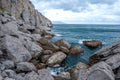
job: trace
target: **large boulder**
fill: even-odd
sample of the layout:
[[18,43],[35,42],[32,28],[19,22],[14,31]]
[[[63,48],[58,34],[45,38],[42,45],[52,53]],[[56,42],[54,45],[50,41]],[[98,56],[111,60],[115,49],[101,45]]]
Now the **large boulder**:
[[15,67],[14,62],[10,60],[5,60],[7,61],[3,61],[2,63],[5,67],[6,69],[10,69]]
[[24,78],[26,78],[23,80],[54,80],[54,79],[46,69],[42,69],[37,71],[39,72],[37,73],[33,71],[29,73],[26,74]]
[[83,53],[85,51],[79,46],[73,46],[72,48],[71,46],[69,53],[72,54],[76,54]]
[[21,62],[17,64],[17,71],[22,71],[26,72],[35,71],[36,69],[36,68],[32,63],[26,62]]
[[32,58],[30,53],[28,51],[23,45],[19,39],[18,38],[7,35],[1,39],[1,44],[3,53],[7,56],[6,57],[15,62],[17,62],[28,61]]
[[[110,66],[104,62],[100,62],[96,64],[91,67],[87,70],[81,70],[79,71],[79,75],[77,80],[115,80],[115,78],[113,77],[115,77],[113,72]],[[83,76],[83,74],[84,74],[84,75]]]
[[56,64],[62,63],[61,62],[66,58],[66,54],[62,52],[57,52],[53,54],[47,61],[47,65],[52,66]]
[[80,62],[76,64],[75,67],[70,70],[71,78],[73,80],[77,80],[79,74],[80,72],[82,77],[83,77],[85,72],[86,72],[86,71],[88,67],[87,65],[81,62]]
[[40,69],[42,70],[38,70],[39,78],[39,80],[54,80],[54,79],[51,75],[48,70],[44,69]]
[[119,64],[120,58],[119,59],[120,54],[119,56],[120,50],[120,41],[118,41],[114,43],[104,48],[103,48],[96,52],[92,55],[90,57],[89,61],[89,65],[92,65],[98,62],[102,61],[106,61],[106,63],[107,63],[114,69],[118,67],[119,65],[120,67],[120,62]]
[[61,39],[57,41],[56,40],[55,44],[60,47],[61,46],[66,47],[68,49],[72,46],[66,41],[67,40]]
[[96,48],[100,46],[102,46],[102,42],[101,42],[97,40],[87,40],[89,41],[85,40],[87,41],[83,41],[83,44],[88,47],[91,48]]

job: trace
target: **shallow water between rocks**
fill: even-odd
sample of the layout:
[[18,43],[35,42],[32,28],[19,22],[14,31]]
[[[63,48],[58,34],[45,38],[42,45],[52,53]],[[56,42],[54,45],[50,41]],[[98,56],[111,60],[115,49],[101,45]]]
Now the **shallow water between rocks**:
[[[55,35],[56,36],[52,38],[51,41],[56,41],[60,39],[64,39],[68,41],[71,45],[77,45],[81,46],[84,50],[84,53],[75,55],[68,55],[64,61],[63,62],[66,66],[67,67],[62,67],[58,65],[56,65],[53,67],[48,67],[48,69],[51,73],[52,75],[56,75],[56,73],[62,71],[66,71],[70,68],[77,64],[78,62],[82,62],[86,64],[87,64],[88,61],[90,56],[95,52],[103,47],[104,47],[120,39],[120,25],[111,25],[103,24],[105,25],[91,24],[54,24],[52,30],[52,31]],[[99,40],[104,44],[102,45],[104,46],[100,47],[94,49],[91,49],[83,45],[82,41],[84,41],[85,40]]]

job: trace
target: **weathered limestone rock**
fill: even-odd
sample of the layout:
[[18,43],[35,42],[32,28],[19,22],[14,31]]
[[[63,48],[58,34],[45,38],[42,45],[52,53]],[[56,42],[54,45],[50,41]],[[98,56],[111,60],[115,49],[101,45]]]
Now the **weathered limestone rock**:
[[34,42],[30,41],[27,40],[27,42],[26,40],[24,44],[28,51],[31,53],[32,57],[33,58],[34,58],[38,57],[41,53],[43,49],[38,45]]
[[87,75],[84,75],[88,67],[87,65],[81,62],[77,63],[77,64],[73,69],[72,68],[70,72],[71,76],[71,79],[73,80],[77,80],[79,74],[80,72],[80,76],[84,77],[83,76],[85,77]]
[[59,50],[59,47],[54,44],[55,43],[49,42],[45,45],[42,45],[43,49],[47,50],[51,50],[51,51],[55,52]]
[[73,46],[72,48],[71,46],[69,53],[72,54],[76,54],[83,53],[85,51],[79,46]]
[[24,78],[24,80],[42,80],[40,79],[39,78],[39,77],[37,73],[33,71],[31,72],[26,74]]
[[57,41],[56,40],[55,44],[60,47],[61,46],[66,47],[68,49],[72,46],[66,41],[67,40],[61,39]]
[[10,69],[15,67],[14,62],[9,60],[5,60],[7,61],[3,61],[2,63],[5,67],[6,69]]
[[53,66],[53,65],[61,63],[66,57],[66,54],[62,52],[58,52],[54,53],[47,61],[47,63],[49,66]]
[[7,35],[6,36],[2,38],[1,43],[2,43],[1,46],[2,44],[2,49],[4,53],[5,54],[8,56],[5,56],[15,62],[28,61],[31,59],[31,56],[27,49],[26,49],[20,41],[20,40],[14,37]]
[[60,50],[65,53],[68,54],[69,52],[69,51],[66,47],[60,46]]
[[50,50],[44,50],[42,54],[45,55],[51,55],[53,52]]
[[70,73],[68,72],[60,72],[60,74],[59,72],[57,76],[60,78],[62,78],[62,80],[70,80],[71,76],[70,78]]
[[0,74],[4,77],[14,78],[16,75],[15,71],[8,69],[6,70],[5,70]]
[[39,72],[37,73],[33,71],[25,75],[25,80],[54,80],[54,79],[46,69],[42,69],[37,71]]
[[100,46],[102,46],[102,42],[101,42],[97,40],[92,40],[90,41],[83,41],[83,44],[88,47],[92,48],[96,48]]
[[54,79],[50,74],[48,71],[49,70],[43,69],[39,70],[38,69],[39,79],[40,80],[54,80]]
[[32,63],[26,62],[21,62],[17,64],[17,71],[25,71],[23,72],[35,71],[36,69],[36,68]]
[[110,66],[104,62],[100,62],[96,64],[91,67],[87,70],[88,69],[82,70],[79,71],[79,75],[77,80],[115,80],[113,71],[112,70]]
[[119,64],[120,60],[119,56],[120,50],[120,41],[118,41],[114,43],[104,48],[103,48],[96,52],[92,55],[91,56],[89,60],[89,65],[92,65],[100,61],[104,61],[110,65],[111,65],[113,69],[118,67],[119,65],[120,67],[120,62]]
[[120,67],[120,54],[115,54],[117,55],[114,55],[107,59],[108,60],[104,61],[112,67],[112,69],[116,69],[116,68]]
[[117,73],[115,77],[115,80],[120,80],[120,66],[117,71]]

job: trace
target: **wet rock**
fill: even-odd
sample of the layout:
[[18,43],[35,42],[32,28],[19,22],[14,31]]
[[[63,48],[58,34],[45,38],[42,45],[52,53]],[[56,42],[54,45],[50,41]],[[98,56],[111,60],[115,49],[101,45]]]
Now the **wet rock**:
[[14,62],[9,60],[5,60],[7,61],[3,61],[2,63],[5,67],[6,69],[10,69],[15,67]]
[[61,62],[66,58],[66,54],[62,52],[57,52],[53,54],[47,61],[47,65],[52,66],[56,64],[62,63]]
[[83,41],[83,44],[88,47],[92,48],[96,48],[100,46],[102,46],[102,42],[101,42],[97,40],[92,40],[90,41]]
[[36,68],[32,63],[26,62],[21,62],[17,64],[17,71],[22,71],[26,72],[35,71],[36,69]]
[[89,67],[87,65],[81,62],[77,63],[77,65],[75,67],[75,69],[79,70],[82,69],[87,69]]
[[63,80],[70,80],[70,73],[68,72],[60,72],[60,74],[59,72],[57,76],[60,78],[64,78],[61,80],[65,79]]
[[57,41],[56,40],[55,44],[60,47],[61,46],[66,47],[68,49],[72,46],[66,41],[67,40],[61,39]]
[[73,46],[72,48],[71,46],[69,53],[72,54],[76,54],[83,53],[85,51],[79,46]]
[[8,55],[6,57],[15,62],[28,61],[31,59],[31,56],[27,49],[24,47],[20,40],[14,37],[7,35],[6,36],[2,38],[1,42],[2,44],[1,43],[2,47],[2,49],[4,52],[4,54]]

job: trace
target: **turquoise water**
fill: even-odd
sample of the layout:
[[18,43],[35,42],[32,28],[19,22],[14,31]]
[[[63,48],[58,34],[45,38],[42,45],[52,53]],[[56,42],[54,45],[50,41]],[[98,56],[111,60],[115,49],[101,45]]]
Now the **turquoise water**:
[[[84,53],[76,55],[72,56],[74,55],[68,55],[66,59],[65,59],[63,63],[67,64],[66,65],[66,67],[70,67],[73,66],[80,61],[84,63],[87,63],[91,54],[92,54],[101,48],[106,46],[118,40],[120,40],[120,25],[101,25],[85,24],[54,24],[52,30],[52,32],[56,35],[53,39],[52,37],[52,41],[55,41],[59,39],[63,39],[67,40],[70,44],[75,45],[79,45],[84,49]],[[93,39],[102,41],[103,45],[104,46],[94,49],[90,49],[82,44],[82,41],[85,40],[93,40]],[[52,70],[56,72],[56,71],[60,70],[64,70],[65,69],[61,67],[61,69],[58,65],[58,67],[53,67],[49,69]]]
[[73,55],[75,56],[71,55],[73,56],[69,55],[65,60],[65,62],[67,66],[71,66],[75,65],[78,61],[83,61],[81,62],[87,63],[91,54],[92,54],[96,51],[100,49],[102,47],[100,47],[96,49],[90,49],[83,45],[82,42],[84,40],[91,40],[93,39],[102,41],[103,45],[103,47],[112,43],[120,39],[120,25],[102,25],[86,24],[54,24],[52,30],[53,34],[54,32],[56,36],[51,40],[54,41],[55,41],[59,39],[63,39],[67,40],[70,44],[74,45],[78,45],[82,46],[83,50],[84,48],[84,53],[80,55]]

